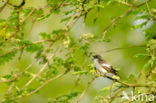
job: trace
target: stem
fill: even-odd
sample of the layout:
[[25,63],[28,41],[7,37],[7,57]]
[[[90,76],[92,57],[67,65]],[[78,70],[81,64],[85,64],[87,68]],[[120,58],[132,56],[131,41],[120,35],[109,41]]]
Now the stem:
[[131,8],[129,9],[124,13],[112,21],[104,30],[103,35],[102,33],[103,36],[103,40],[105,36],[105,35],[111,27],[115,25],[116,23],[130,12],[134,9]]
[[117,79],[115,79],[106,75],[100,75],[114,81],[124,85],[124,86],[129,87],[154,87],[156,86],[152,86],[151,84],[131,84],[121,81]]
[[[146,45],[141,45],[137,46],[133,46],[122,48],[115,48],[103,51],[97,51],[100,53],[105,53],[114,51],[119,50],[121,50],[133,48],[146,47]],[[91,53],[95,53],[97,52],[93,52]]]
[[97,78],[99,77],[97,76],[95,76],[89,81],[87,86],[79,97],[78,96],[77,103],[79,103],[82,98],[89,88],[93,81]]

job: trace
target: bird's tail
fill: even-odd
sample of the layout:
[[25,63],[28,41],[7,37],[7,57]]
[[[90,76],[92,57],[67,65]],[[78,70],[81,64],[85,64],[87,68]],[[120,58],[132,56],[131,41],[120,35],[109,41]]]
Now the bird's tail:
[[118,76],[119,77],[120,77],[116,70],[114,68],[113,71],[114,75]]
[[118,73],[116,72],[114,73],[115,75],[120,77]]

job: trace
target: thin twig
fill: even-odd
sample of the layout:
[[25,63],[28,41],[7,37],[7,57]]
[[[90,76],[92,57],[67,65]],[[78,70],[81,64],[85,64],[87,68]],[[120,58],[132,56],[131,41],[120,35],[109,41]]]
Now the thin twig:
[[[26,46],[22,46],[14,48],[10,51],[4,54],[0,54],[0,57],[7,55],[7,54],[11,54],[12,52],[16,52],[17,50],[21,50],[25,48],[27,46],[25,45]],[[47,42],[55,42],[55,40],[48,39],[46,40],[41,40],[33,42],[35,44]]]
[[[59,48],[60,47],[56,48],[56,50],[54,51],[54,53],[49,56],[49,58],[48,58],[47,62],[43,66],[37,74],[34,75],[33,78],[30,79],[24,86],[22,89],[25,89],[26,87],[31,84],[31,82],[40,75],[40,73],[45,70],[51,60],[53,58],[56,52],[58,51]],[[45,50],[45,53],[46,53],[46,50]],[[48,48],[49,49],[50,46]],[[51,45],[51,44],[50,44]]]
[[20,25],[21,25],[34,13],[35,9],[33,8],[31,12],[21,21]]
[[[82,75],[80,74],[75,82],[74,86],[72,87],[71,92],[72,93],[75,87],[78,86],[80,79]],[[83,69],[87,61],[86,57],[82,66]]]
[[10,0],[7,0],[1,8],[0,6],[0,11],[1,13],[6,6],[9,1]]
[[110,87],[110,90],[109,97],[113,96],[112,95],[112,91],[114,83],[114,81],[113,81]]
[[[146,1],[138,5],[134,6],[135,7],[137,8],[142,6],[146,4]],[[151,0],[147,0],[147,2],[153,1]]]
[[16,78],[19,78],[24,72],[25,74],[25,70],[26,71],[36,62],[33,62],[33,63],[26,67],[23,71],[18,74],[16,74],[16,75],[13,79],[9,80],[1,80],[0,82],[5,82],[3,83],[8,82],[12,82],[16,80],[18,79]]
[[7,93],[9,93],[15,84],[16,83],[12,82],[8,90],[7,89]]
[[33,20],[32,21],[31,28],[30,29],[28,35],[29,33],[28,37],[29,41],[31,37],[31,33],[35,24],[36,20],[36,18]]
[[148,2],[149,1],[145,0],[146,4],[146,6],[150,15],[151,15],[151,12],[149,7]]
[[124,5],[129,7],[133,7],[134,5],[124,1],[122,1],[118,2]]
[[53,55],[53,53],[49,58],[47,63],[45,63],[38,73],[34,75],[32,79],[31,79],[26,83],[22,89],[23,90],[24,89],[29,85],[30,85],[33,80],[38,77],[43,70],[45,70],[48,65],[48,62],[52,59]]
[[75,19],[73,18],[77,17],[77,13],[80,11],[78,9],[75,14],[71,17],[69,21],[68,21],[63,29],[64,30],[66,30],[67,32],[69,24],[71,24],[71,22]]
[[33,80],[38,77],[43,70],[45,70],[49,63],[50,60],[51,62],[51,60],[58,49],[58,47],[55,52],[50,56],[49,56],[48,60],[43,66],[38,73],[34,75],[32,79],[31,79],[26,83],[22,89],[24,89],[29,85],[30,85]]
[[[23,0],[20,5],[15,5],[8,2],[7,3],[7,4],[16,8],[20,8],[24,6],[26,2],[25,1],[27,0]],[[6,2],[4,0],[1,1]]]
[[105,35],[111,27],[115,25],[116,23],[130,12],[134,9],[130,8],[127,10],[127,11],[115,19],[105,28],[103,34],[102,33],[103,36],[103,40],[105,36]]
[[66,71],[56,76],[55,77],[45,81],[44,83],[34,90],[30,92],[25,95],[22,95],[21,97],[21,95],[10,100],[15,100],[20,98],[32,95],[38,91],[50,82],[59,78],[66,74],[70,71],[69,67]]
[[115,25],[118,21],[124,17],[129,13],[135,9],[136,8],[143,6],[145,3],[146,5],[146,2],[152,1],[150,0],[147,1],[135,6],[134,4],[132,7],[131,7],[124,13],[112,21],[104,30],[102,36],[103,34],[103,40],[105,36],[109,29]]
[[153,63],[151,63],[150,66],[150,70],[148,74],[147,75],[146,79],[148,79],[152,73],[153,65]]
[[144,83],[146,84],[130,84],[119,80],[106,75],[100,75],[114,81],[119,83],[126,87],[156,87],[156,86],[150,84]]
[[70,69],[67,69],[66,71],[62,73],[51,79],[45,81],[43,84],[33,91],[27,94],[27,96],[31,95],[35,93],[39,90],[50,82],[57,79],[61,77],[67,73],[68,73]]
[[93,81],[97,78],[99,77],[97,76],[95,76],[89,81],[87,86],[79,97],[78,96],[77,103],[79,103],[80,102],[82,98],[89,88]]
[[121,50],[133,48],[146,47],[145,45],[140,45],[136,46],[132,46],[123,48],[115,48],[103,51],[91,52],[92,53],[98,53],[96,52],[102,53],[113,52],[111,51]]
[[124,90],[127,88],[120,88],[118,92],[117,90],[117,94],[116,92],[115,94],[112,98],[111,96],[110,103],[112,103],[116,96]]

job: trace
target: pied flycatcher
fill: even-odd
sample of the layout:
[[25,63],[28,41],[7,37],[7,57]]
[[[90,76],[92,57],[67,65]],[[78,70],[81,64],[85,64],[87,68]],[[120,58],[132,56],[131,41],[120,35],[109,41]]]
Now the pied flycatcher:
[[108,63],[104,60],[102,58],[100,55],[95,55],[93,56],[94,60],[94,64],[96,69],[97,70],[101,73],[103,74],[110,73],[114,74],[115,75],[119,76],[116,71],[117,70],[113,69],[113,67]]

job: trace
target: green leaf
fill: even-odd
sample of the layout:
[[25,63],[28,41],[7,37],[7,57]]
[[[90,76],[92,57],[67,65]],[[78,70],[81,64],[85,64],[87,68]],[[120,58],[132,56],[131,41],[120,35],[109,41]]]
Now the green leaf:
[[51,39],[51,35],[46,33],[40,33],[40,36],[44,39]]
[[131,74],[128,78],[128,81],[131,82],[135,80],[135,76]]
[[137,54],[133,57],[137,58],[148,57],[150,55],[146,54],[140,53],[138,54]]
[[82,69],[78,66],[74,65],[73,68],[74,71],[77,72],[75,71],[80,71]]
[[0,65],[4,64],[4,63],[8,62],[13,59],[14,56],[16,55],[17,51],[12,51],[14,52],[9,52],[5,54],[0,55]]
[[49,18],[51,14],[47,14],[47,15],[39,17],[38,19],[37,17],[37,21],[40,21],[48,18],[48,16]]
[[64,30],[60,29],[56,29],[58,30],[54,30],[53,29],[52,34],[57,34],[57,35]]
[[150,69],[150,66],[152,63],[153,62],[151,58],[144,66],[143,68],[145,73],[148,73]]
[[97,5],[94,6],[96,7],[104,8],[104,5],[97,4]]
[[120,68],[115,68],[116,72],[117,71],[123,70]]
[[111,42],[111,40],[107,38],[103,39],[99,38],[101,39],[96,39],[97,42],[107,42],[107,43]]
[[48,103],[69,103],[69,100],[77,96],[78,96],[78,92],[74,92],[64,95],[62,95],[54,99],[50,99]]
[[109,0],[107,3],[107,5],[109,5],[113,2],[110,0]]
[[107,92],[106,91],[110,90],[110,86],[108,87],[106,87],[100,90],[103,92]]
[[7,99],[1,103],[19,103],[13,100],[10,100]]
[[27,40],[22,40],[18,42],[17,45],[20,46],[27,46],[32,44],[32,42]]
[[12,77],[12,75],[10,74],[6,75],[4,75],[3,78],[7,79],[11,79]]
[[71,16],[69,17],[67,17],[61,20],[60,23],[70,20]]
[[72,74],[72,75],[85,74],[89,73],[86,71],[78,71],[73,73]]
[[44,11],[41,9],[37,10],[35,12],[38,16],[43,15]]
[[34,52],[38,50],[42,49],[43,46],[39,44],[30,44],[32,45],[28,45],[26,48],[26,51],[29,52]]

